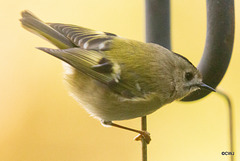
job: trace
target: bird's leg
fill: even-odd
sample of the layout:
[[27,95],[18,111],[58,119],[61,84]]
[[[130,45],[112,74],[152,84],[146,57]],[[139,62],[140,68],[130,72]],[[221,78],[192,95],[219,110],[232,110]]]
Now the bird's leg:
[[138,141],[142,139],[142,138],[147,142],[145,143],[149,144],[151,140],[150,133],[146,132],[148,131],[143,131],[130,128],[116,124],[111,121],[106,121],[102,120],[102,124],[111,126],[116,127],[127,130],[132,131],[140,134],[136,137],[135,138],[136,141]]

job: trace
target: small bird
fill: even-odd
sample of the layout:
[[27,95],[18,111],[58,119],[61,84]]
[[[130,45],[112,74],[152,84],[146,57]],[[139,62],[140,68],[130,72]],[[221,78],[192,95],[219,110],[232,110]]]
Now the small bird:
[[212,91],[216,90],[203,83],[201,74],[193,64],[188,59],[165,48],[159,45],[151,43],[145,43],[124,38],[108,32],[97,31],[69,24],[55,23],[45,23],[28,11],[23,11],[21,21],[23,27],[31,32],[36,34],[44,38],[56,46],[59,49],[54,49],[42,47],[37,48],[57,58],[64,62],[65,78],[71,94],[80,104],[83,108],[93,116],[101,120],[103,124],[118,127],[139,133],[149,144],[150,138],[149,133],[145,131],[136,130],[113,123],[112,121],[131,119],[148,115],[152,113],[164,105],[184,97],[194,91],[202,88]]

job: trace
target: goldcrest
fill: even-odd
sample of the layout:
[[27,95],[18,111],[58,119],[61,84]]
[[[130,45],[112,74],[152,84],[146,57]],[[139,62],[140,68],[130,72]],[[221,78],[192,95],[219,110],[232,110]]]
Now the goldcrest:
[[53,56],[58,58],[64,62],[65,78],[71,94],[80,104],[85,109],[93,116],[101,120],[104,124],[113,125],[112,121],[119,120],[124,120],[131,119],[148,115],[152,113],[164,105],[184,97],[194,91],[203,88],[213,91],[215,90],[202,82],[202,78],[201,74],[193,64],[188,59],[165,48],[157,44],[141,42],[124,38],[111,33],[97,31],[69,24],[53,23],[45,23],[28,11],[23,11],[21,21],[23,27],[31,32],[36,34],[44,38],[56,46],[59,49],[54,49],[42,47],[37,48]]

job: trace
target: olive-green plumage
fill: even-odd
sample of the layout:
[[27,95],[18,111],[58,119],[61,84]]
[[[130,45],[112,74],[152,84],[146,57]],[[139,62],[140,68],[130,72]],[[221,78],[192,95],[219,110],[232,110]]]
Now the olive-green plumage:
[[155,111],[165,104],[181,98],[193,91],[198,89],[203,84],[201,75],[197,69],[185,58],[168,50],[162,46],[150,43],[145,43],[133,40],[126,39],[110,33],[96,31],[85,28],[72,25],[56,23],[45,23],[33,15],[28,11],[23,11],[21,21],[24,28],[43,37],[60,49],[41,48],[37,48],[56,57],[67,63],[65,66],[65,79],[69,86],[70,91],[75,99],[90,113],[94,116],[105,121],[122,120],[145,116]]

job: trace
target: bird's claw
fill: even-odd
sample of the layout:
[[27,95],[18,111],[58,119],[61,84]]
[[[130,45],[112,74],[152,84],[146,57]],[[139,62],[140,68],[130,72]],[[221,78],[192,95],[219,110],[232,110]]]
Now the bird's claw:
[[146,131],[142,131],[142,132],[138,134],[140,135],[137,135],[134,139],[134,140],[139,141],[143,139],[145,140],[147,144],[149,144],[151,140],[150,133]]

